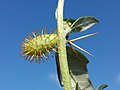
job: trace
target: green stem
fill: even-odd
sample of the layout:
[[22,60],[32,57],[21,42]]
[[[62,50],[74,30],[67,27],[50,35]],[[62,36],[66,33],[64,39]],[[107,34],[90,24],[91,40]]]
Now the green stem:
[[58,36],[59,40],[58,45],[58,52],[59,56],[60,68],[62,76],[62,80],[64,85],[64,90],[72,90],[70,78],[68,67],[67,57],[66,52],[66,43],[65,34],[63,28],[63,14],[64,0],[59,0],[58,2],[58,6],[56,12],[56,16],[58,27]]

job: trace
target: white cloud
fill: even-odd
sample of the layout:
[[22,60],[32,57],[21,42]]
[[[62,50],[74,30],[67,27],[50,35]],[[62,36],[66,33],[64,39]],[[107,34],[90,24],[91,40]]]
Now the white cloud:
[[120,72],[118,76],[118,80],[120,83]]
[[57,81],[58,83],[57,74],[53,72],[49,74],[49,79],[56,82]]
[[50,73],[48,78],[53,82],[56,83],[61,89],[60,83],[59,83],[57,74],[54,72],[52,72]]
[[120,84],[120,72],[117,76],[117,83]]
[[62,88],[59,82],[57,73],[53,72],[52,71],[49,75],[49,77],[48,77],[51,81],[52,82],[56,83],[56,86],[57,84],[60,89]]

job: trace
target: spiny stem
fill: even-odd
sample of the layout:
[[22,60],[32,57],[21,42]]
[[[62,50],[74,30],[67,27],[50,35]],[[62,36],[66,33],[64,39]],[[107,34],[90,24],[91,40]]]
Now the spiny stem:
[[63,14],[64,0],[58,0],[58,6],[56,10],[56,16],[58,27],[58,36],[59,40],[57,44],[58,44],[58,50],[59,58],[60,68],[62,76],[62,80],[64,85],[64,90],[72,90],[70,78],[68,67],[67,57],[66,52],[66,43],[65,34],[63,28]]

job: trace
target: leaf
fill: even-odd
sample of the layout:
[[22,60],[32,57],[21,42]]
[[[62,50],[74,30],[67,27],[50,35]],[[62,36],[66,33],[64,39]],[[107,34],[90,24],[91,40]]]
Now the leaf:
[[78,82],[77,84],[76,82],[75,90],[79,90]]
[[65,21],[69,23],[69,21],[72,25],[76,20],[77,19],[70,18],[66,18],[62,20]]
[[92,16],[83,16],[77,19],[77,20],[70,18],[66,18],[62,21],[65,21],[63,23],[66,37],[67,40],[68,38],[71,32],[72,34],[74,32],[75,33],[84,31],[88,29],[94,25],[100,22],[99,21],[99,20]]
[[[72,90],[75,90],[77,88],[77,90],[93,90],[93,87],[90,80],[89,79],[87,68],[87,66],[86,66],[89,62],[87,58],[80,52],[74,49],[74,52],[72,48],[67,46],[66,48],[67,50],[67,56],[69,71],[72,84]],[[59,63],[59,59],[57,53],[56,54],[56,61],[57,67],[58,77],[61,85],[63,86],[62,82],[61,71],[60,73]],[[76,87],[77,85],[78,87]]]
[[84,16],[79,18],[71,25],[71,27],[72,31],[70,32],[79,32],[84,31],[96,24],[99,23],[98,19],[94,18],[96,17],[90,16]]
[[56,63],[57,73],[59,82],[61,86],[62,88],[63,86],[62,77],[60,68],[59,57],[57,52],[55,53]]
[[99,86],[97,90],[102,90],[107,87],[109,86],[106,84],[101,84],[103,85]]

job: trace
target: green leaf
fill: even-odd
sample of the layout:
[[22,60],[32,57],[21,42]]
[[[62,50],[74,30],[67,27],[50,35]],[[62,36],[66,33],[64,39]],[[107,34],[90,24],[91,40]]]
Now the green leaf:
[[99,20],[92,16],[84,16],[79,18],[71,25],[72,31],[70,32],[79,32],[84,31],[96,24],[99,23]]
[[70,18],[66,18],[62,20],[68,22],[72,24],[76,21],[76,19]]
[[97,18],[96,18],[92,16],[84,16],[77,19],[77,20],[70,18],[66,18],[62,21],[65,21],[63,23],[66,37],[68,37],[70,34],[71,33],[75,32],[73,33],[75,33],[84,31],[88,29],[94,25],[100,22],[99,21]]
[[[66,47],[67,51],[67,56],[69,71],[72,84],[72,90],[76,90],[74,89],[81,90],[93,90],[93,87],[91,81],[90,81],[87,69],[87,65],[89,62],[87,58],[80,52],[79,51],[74,49],[74,52],[73,49],[70,47],[68,46]],[[57,53],[56,54],[56,61],[57,67],[58,77],[61,85],[63,86],[62,81],[61,72],[59,68],[59,59]]]
[[77,84],[76,82],[75,90],[79,90],[78,82]]
[[101,84],[103,85],[99,86],[97,90],[102,90],[107,87],[109,86],[106,84]]

